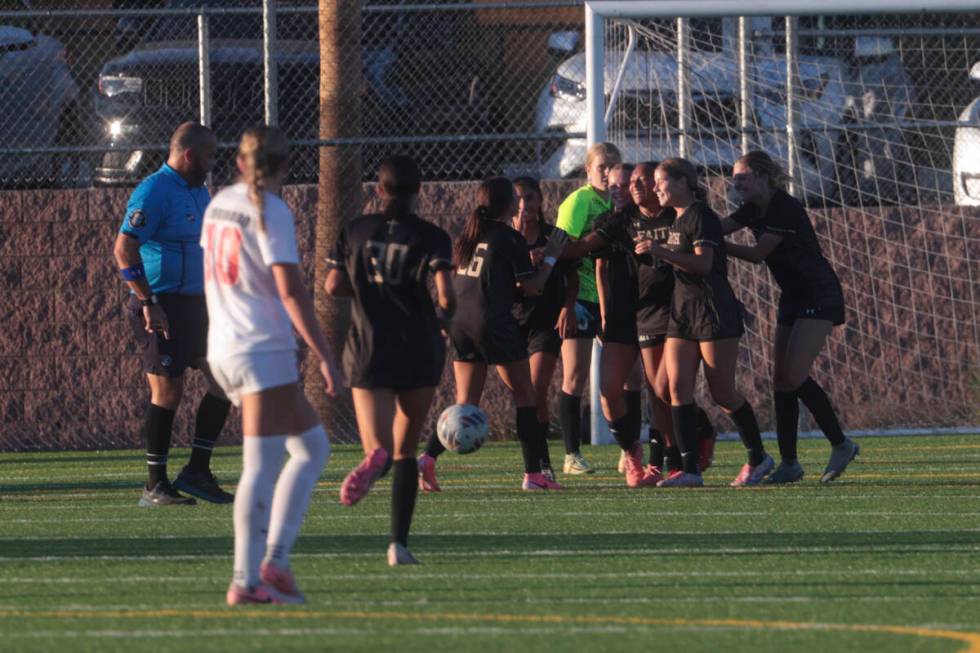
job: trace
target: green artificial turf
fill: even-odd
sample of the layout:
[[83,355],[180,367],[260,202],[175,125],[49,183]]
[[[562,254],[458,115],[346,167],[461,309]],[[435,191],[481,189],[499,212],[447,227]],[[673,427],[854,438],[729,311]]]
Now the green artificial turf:
[[[727,486],[745,457],[738,443],[721,442],[704,490],[627,489],[615,471],[616,447],[586,447],[583,452],[600,470],[591,477],[561,477],[565,492],[521,493],[518,448],[510,444],[491,445],[469,457],[446,454],[440,461],[441,494],[420,495],[410,546],[423,565],[390,569],[385,562],[391,482],[383,479],[360,505],[347,509],[337,502],[338,483],[360,457],[353,447],[335,447],[292,558],[293,570],[310,600],[306,606],[225,607],[224,596],[232,568],[232,506],[203,505],[147,510],[136,506],[143,473],[140,452],[0,454],[0,651],[177,651],[534,651],[640,651],[670,647],[682,651],[980,651],[980,437],[938,436],[915,438],[862,438],[862,457],[830,487],[817,483],[830,448],[822,440],[801,441],[800,454],[808,475],[800,485],[733,490]],[[230,490],[240,469],[240,450],[226,447],[216,454],[213,468]],[[172,454],[172,474],[184,461],[186,450]],[[560,443],[552,443],[553,458],[560,462]]]

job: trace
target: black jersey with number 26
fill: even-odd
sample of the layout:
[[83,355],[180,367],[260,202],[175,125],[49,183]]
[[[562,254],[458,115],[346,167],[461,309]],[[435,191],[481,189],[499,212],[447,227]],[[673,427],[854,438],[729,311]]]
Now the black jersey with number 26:
[[328,259],[328,264],[345,271],[351,282],[354,294],[352,321],[343,356],[345,371],[353,387],[411,388],[438,385],[443,368],[445,349],[427,282],[428,274],[443,269],[451,269],[451,239],[444,230],[413,215],[391,220],[377,213],[356,218],[345,226]]

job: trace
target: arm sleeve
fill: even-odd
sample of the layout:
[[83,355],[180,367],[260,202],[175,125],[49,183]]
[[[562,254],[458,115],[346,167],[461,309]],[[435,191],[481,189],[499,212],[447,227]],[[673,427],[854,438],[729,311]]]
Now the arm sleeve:
[[510,240],[510,250],[508,256],[512,262],[514,275],[517,280],[521,280],[534,275],[535,271],[531,263],[529,251],[525,239],[519,234],[515,232]]
[[452,269],[452,243],[448,234],[443,229],[436,229],[435,234],[432,251],[429,258],[428,265],[431,271],[435,271]]
[[589,203],[587,198],[577,192],[572,194],[563,201],[559,207],[556,226],[566,232],[571,237],[575,239],[581,238],[587,222],[588,216],[588,209]]
[[299,264],[298,248],[296,240],[294,218],[288,208],[283,204],[268,202],[266,209],[266,228],[265,232],[258,231],[258,245],[263,262],[267,265],[280,264]]
[[147,179],[134,190],[128,202],[125,215],[119,232],[136,238],[141,245],[154,237],[161,226],[166,208],[164,204],[165,193],[156,191],[156,185],[152,179]]
[[712,210],[702,205],[696,214],[692,216],[691,229],[691,243],[692,247],[713,247],[717,248],[721,246],[723,238],[720,219]]

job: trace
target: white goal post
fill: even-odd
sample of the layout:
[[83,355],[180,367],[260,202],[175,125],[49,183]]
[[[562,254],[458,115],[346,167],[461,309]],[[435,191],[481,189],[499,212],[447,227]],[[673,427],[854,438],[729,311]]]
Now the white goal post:
[[[587,139],[566,145],[564,167],[570,170],[591,144],[611,140],[631,163],[684,155],[704,170],[708,199],[721,215],[734,208],[726,177],[735,159],[750,150],[763,148],[786,166],[791,192],[806,202],[824,252],[842,279],[847,303],[847,323],[833,333],[813,369],[840,408],[845,426],[851,433],[910,434],[980,431],[980,208],[980,158],[980,25],[976,24],[980,0],[770,0],[752,3],[727,0],[585,0],[585,52],[562,63],[557,73],[563,83],[580,84]],[[764,429],[771,423],[771,345],[778,294],[765,269],[729,259],[729,275],[749,314],[739,362],[739,385],[756,405]],[[596,374],[592,371],[593,439],[604,440]],[[584,67],[584,74],[574,75],[573,63]]]

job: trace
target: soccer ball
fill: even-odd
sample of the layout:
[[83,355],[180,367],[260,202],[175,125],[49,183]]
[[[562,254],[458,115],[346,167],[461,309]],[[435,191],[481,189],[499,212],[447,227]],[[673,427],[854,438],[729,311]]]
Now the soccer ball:
[[479,407],[472,405],[451,405],[441,413],[437,423],[437,435],[440,441],[448,450],[461,454],[466,454],[474,452],[481,448],[487,437],[489,428],[487,416]]

